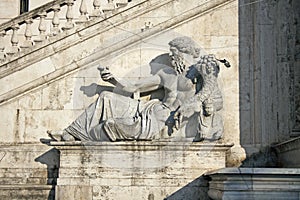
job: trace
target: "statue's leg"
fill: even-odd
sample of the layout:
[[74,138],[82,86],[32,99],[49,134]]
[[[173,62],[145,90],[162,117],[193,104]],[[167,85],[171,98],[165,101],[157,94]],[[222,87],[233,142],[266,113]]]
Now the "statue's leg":
[[111,140],[106,133],[103,128],[104,123],[101,123],[92,128],[89,132],[89,137],[92,139],[90,140],[97,141],[111,141]]
[[101,99],[98,98],[96,102],[92,103],[89,107],[88,106],[85,110],[79,117],[77,117],[75,121],[70,124],[64,131],[68,133],[77,139],[82,140],[90,140],[88,135],[88,131],[89,125],[93,116],[95,112],[96,108],[101,100]]
[[101,124],[109,119],[120,118],[132,118],[136,114],[139,102],[131,98],[114,93],[113,92],[103,91],[99,96],[96,102],[92,104],[67,128],[64,130],[76,138],[83,140],[90,140],[94,141],[95,140],[97,141],[110,140],[106,137],[113,139],[104,134],[105,132]]
[[135,121],[134,117],[126,117],[128,118],[123,118],[109,119],[104,123],[104,127],[106,134],[110,137],[112,141],[123,140],[135,140],[140,135],[141,131],[141,122],[138,117]]

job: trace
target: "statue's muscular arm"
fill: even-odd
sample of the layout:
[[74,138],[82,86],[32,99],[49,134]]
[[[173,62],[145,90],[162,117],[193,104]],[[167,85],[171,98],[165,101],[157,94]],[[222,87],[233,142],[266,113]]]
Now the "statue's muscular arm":
[[161,83],[161,78],[158,74],[148,77],[142,78],[138,80],[134,81],[130,81],[125,79],[121,79],[113,76],[110,72],[108,68],[103,69],[99,67],[100,73],[102,80],[106,81],[118,87],[127,92],[133,93],[136,92],[147,92],[155,90],[160,88],[162,84]]

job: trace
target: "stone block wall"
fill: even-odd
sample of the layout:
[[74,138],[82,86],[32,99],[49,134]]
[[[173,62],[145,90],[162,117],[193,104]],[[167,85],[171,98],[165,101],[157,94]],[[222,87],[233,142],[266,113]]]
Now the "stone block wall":
[[255,3],[245,0],[240,0],[239,3],[239,61],[240,72],[239,76],[240,84],[240,111],[241,142],[249,151],[253,151],[257,148],[286,140],[293,136],[298,135],[299,114],[298,110],[299,104],[298,96],[299,84],[299,22],[300,18],[299,13],[299,1],[295,0],[291,1],[286,1],[282,0],[278,1],[269,0]]

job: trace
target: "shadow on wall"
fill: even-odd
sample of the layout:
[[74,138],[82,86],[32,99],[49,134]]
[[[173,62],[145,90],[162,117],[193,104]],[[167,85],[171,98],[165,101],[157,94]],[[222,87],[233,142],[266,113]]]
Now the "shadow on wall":
[[[209,181],[208,177],[202,176],[199,177],[183,187],[164,199],[165,200],[208,200],[211,198],[209,198],[207,193],[208,191],[208,181]],[[151,200],[153,200],[149,197],[148,199]]]
[[39,162],[47,165],[47,185],[52,185],[52,187],[50,191],[49,192],[48,200],[54,200],[55,198],[55,187],[57,183],[57,180],[59,172],[60,154],[59,150],[52,148],[52,149],[46,152],[40,156],[36,158],[35,159],[36,162]]

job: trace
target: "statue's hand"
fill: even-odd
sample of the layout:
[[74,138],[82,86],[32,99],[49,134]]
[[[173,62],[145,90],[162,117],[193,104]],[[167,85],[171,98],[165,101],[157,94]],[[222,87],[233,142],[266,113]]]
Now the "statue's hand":
[[102,80],[104,81],[108,81],[113,78],[113,76],[109,70],[109,67],[104,67],[100,66],[97,68],[100,72],[100,75]]

